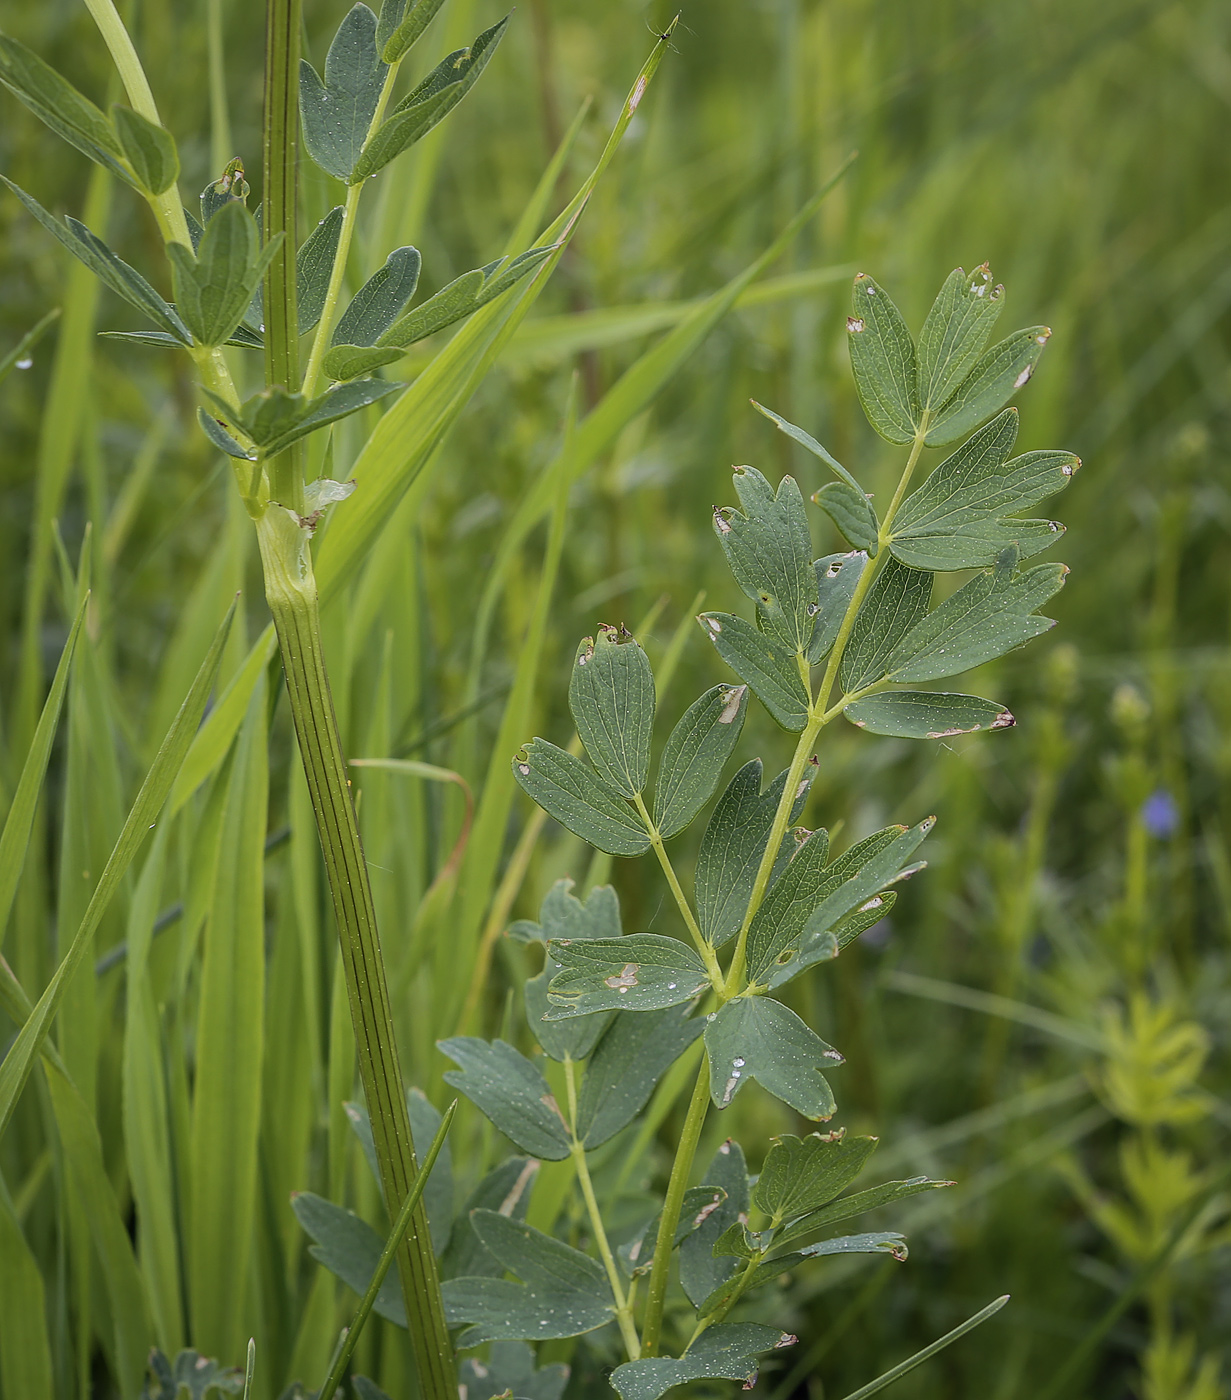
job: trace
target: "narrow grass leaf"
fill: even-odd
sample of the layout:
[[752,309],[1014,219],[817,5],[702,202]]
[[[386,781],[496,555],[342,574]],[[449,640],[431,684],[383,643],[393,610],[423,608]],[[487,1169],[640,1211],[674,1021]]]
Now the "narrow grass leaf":
[[29,332],[21,338],[13,349],[0,358],[0,385],[16,367],[28,368],[32,361],[32,351],[46,332],[61,314],[59,308],[54,308],[42,317]]
[[0,1315],[5,1320],[0,1332],[0,1387],[4,1394],[28,1400],[52,1400],[55,1395],[43,1280],[35,1257],[24,1237],[6,1186],[0,1178]]

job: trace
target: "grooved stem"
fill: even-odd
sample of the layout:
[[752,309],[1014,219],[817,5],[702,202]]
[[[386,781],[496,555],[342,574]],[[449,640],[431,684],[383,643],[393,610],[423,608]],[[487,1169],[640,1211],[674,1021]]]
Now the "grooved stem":
[[[394,1219],[418,1175],[367,868],[354,810],[323,656],[317,595],[306,536],[287,511],[274,505],[256,524],[269,604],[279,638],[289,701],[322,847],[338,927],[361,1078],[371,1118],[373,1136],[388,1212]],[[420,1200],[397,1258],[422,1392],[430,1400],[457,1400],[457,1380],[425,1209]]]

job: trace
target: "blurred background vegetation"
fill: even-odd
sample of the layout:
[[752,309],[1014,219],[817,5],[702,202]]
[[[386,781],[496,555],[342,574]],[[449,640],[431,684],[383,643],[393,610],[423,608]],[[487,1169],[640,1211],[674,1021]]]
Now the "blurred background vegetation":
[[[807,820],[853,840],[887,821],[939,815],[928,861],[887,920],[803,989],[798,1007],[849,1060],[835,1080],[841,1123],[880,1135],[879,1174],[951,1176],[959,1185],[893,1217],[911,1237],[912,1260],[816,1269],[783,1287],[772,1320],[801,1336],[760,1385],[771,1396],[839,1397],[1004,1291],[1011,1308],[895,1388],[900,1399],[1216,1400],[1231,1382],[1218,1361],[1231,1333],[1231,1237],[1226,1226],[1231,1012],[1231,691],[1228,446],[1231,429],[1231,199],[1226,156],[1231,100],[1231,10],[1213,0],[917,0],[688,0],[658,79],[549,290],[328,622],[338,705],[351,754],[416,758],[455,770],[480,792],[537,597],[545,536],[534,531],[506,559],[489,638],[475,640],[475,615],[510,520],[558,449],[573,379],[586,414],[681,313],[746,267],[853,149],[859,158],[811,224],[575,482],[535,693],[532,730],[566,743],[565,674],[578,639],[604,620],[637,629],[656,663],[679,656],[660,708],[671,721],[724,671],[688,617],[735,601],[710,525],[711,504],[730,502],[732,462],[822,485],[819,467],[748,406],[750,396],[805,427],[879,490],[897,475],[896,455],[867,430],[854,396],[843,336],[850,275],[865,269],[889,289],[916,328],[946,272],[986,260],[1008,288],[1009,324],[1049,323],[1055,334],[1021,398],[1023,446],[1072,448],[1085,465],[1056,509],[1069,528],[1055,553],[1073,568],[1052,635],[974,678],[1018,716],[1015,731],[926,745],[827,730]],[[76,918],[133,790],[235,588],[244,587],[248,642],[266,625],[252,545],[223,468],[197,429],[187,366],[93,334],[126,316],[8,197],[0,202],[0,354],[55,305],[64,313],[23,370],[0,388],[0,602],[6,795],[68,626],[53,521],[74,564],[89,526],[94,548],[90,689],[79,689],[5,952],[31,989],[50,971],[48,928]],[[320,1374],[344,1304],[305,1253],[286,1195],[309,1185],[371,1210],[373,1197],[339,1115],[353,1084],[311,831],[283,707],[273,713],[267,993],[256,1222],[236,1271],[271,1386]],[[355,286],[397,242],[421,247],[428,290],[497,255],[564,130],[593,98],[559,202],[588,165],[669,8],[636,0],[525,0],[485,78],[451,121],[377,182],[353,267]],[[457,789],[381,773],[357,783],[410,1077],[439,1100],[444,1063],[431,1042],[454,1028],[470,971],[452,963],[456,924],[490,922],[489,886],[533,815],[521,796],[470,853],[451,904],[446,863],[463,815]],[[262,7],[233,0],[140,0],[130,17],[192,194],[239,153],[258,189]],[[143,212],[6,96],[0,121],[0,168],[50,208],[82,217],[138,266],[158,266],[157,234]],[[90,1369],[91,1347],[67,1321],[89,1304],[69,1287],[56,1160],[30,1093],[0,1163],[49,1295],[63,1395]],[[103,960],[88,998],[91,1095],[117,1193],[130,1199],[119,1085],[126,1000],[119,959]],[[114,79],[83,6],[5,4],[2,24],[101,101]],[[571,836],[547,824],[507,916],[532,916],[555,878],[608,879]],[[191,1044],[191,931],[155,942],[165,1038]],[[498,937],[471,1029],[525,1038],[504,991],[523,955]],[[630,929],[673,921],[658,871],[644,860],[611,868]],[[425,45],[424,65],[499,18],[496,0],[452,0]],[[714,1134],[797,1130],[783,1105],[744,1095]],[[785,764],[790,746],[754,705],[742,753]],[[343,6],[308,0],[307,52],[319,62]],[[399,1340],[385,1324],[366,1341],[368,1373],[397,1378]],[[163,904],[193,899],[187,856],[172,850]],[[319,218],[339,193],[305,167],[304,220]],[[358,441],[350,423],[334,435],[332,475],[343,477]],[[124,940],[125,907],[99,932],[99,957]],[[818,553],[841,546],[815,511]],[[471,1122],[474,1153],[500,1154]]]

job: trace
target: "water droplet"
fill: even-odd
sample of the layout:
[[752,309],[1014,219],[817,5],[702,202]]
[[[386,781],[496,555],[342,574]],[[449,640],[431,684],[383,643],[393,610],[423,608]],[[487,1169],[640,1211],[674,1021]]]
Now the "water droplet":
[[24,357],[16,362],[16,368],[22,370],[26,370],[32,367],[33,361],[31,357]]

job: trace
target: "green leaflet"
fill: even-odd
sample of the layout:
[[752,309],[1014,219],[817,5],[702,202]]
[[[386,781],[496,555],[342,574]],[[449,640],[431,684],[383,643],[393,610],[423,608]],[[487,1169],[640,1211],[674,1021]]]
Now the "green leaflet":
[[839,1195],[856,1177],[877,1145],[875,1137],[847,1137],[843,1128],[827,1134],[810,1134],[804,1139],[787,1133],[778,1137],[767,1155],[753,1194],[756,1205],[771,1217],[775,1226],[786,1220],[818,1210]]
[[184,210],[189,222],[190,234],[193,238],[193,248],[195,253],[204,227],[225,204],[236,201],[246,204],[251,189],[246,179],[242,160],[237,157],[228,162],[222,176],[208,184],[199,195],[200,222],[196,224],[189,211]]
[[1064,584],[1067,568],[1061,564],[1044,564],[1022,573],[1016,573],[1017,551],[1009,548],[995,568],[971,580],[920,622],[904,637],[886,665],[888,679],[901,683],[932,680],[958,674],[1021,646],[1051,628],[1055,623],[1035,614]]
[[858,1216],[891,1203],[920,1193],[950,1186],[954,1182],[933,1180],[921,1176],[902,1181],[885,1183],[835,1200],[823,1207],[790,1222],[774,1236],[774,1245],[782,1245],[844,1220]]
[[855,621],[839,670],[839,682],[844,692],[852,693],[880,679],[884,674],[888,660],[904,637],[926,615],[933,585],[932,574],[907,567],[890,558],[871,587]]
[[1012,714],[1000,704],[980,697],[949,693],[901,691],[866,697],[847,706],[842,713],[856,726],[870,733],[912,738],[941,739],[984,730],[996,730],[1012,727],[1016,722]]
[[646,1358],[621,1364],[611,1375],[611,1383],[623,1400],[656,1400],[675,1386],[706,1378],[724,1378],[744,1381],[747,1390],[756,1379],[760,1355],[771,1350],[794,1345],[796,1338],[775,1328],[750,1323],[717,1325],[706,1329],[682,1358]]
[[708,612],[700,615],[698,621],[723,660],[749,685],[775,721],[786,730],[798,733],[804,728],[810,701],[794,654],[784,644],[769,637],[744,619],[728,613]]
[[419,38],[441,7],[443,0],[382,0],[376,40],[384,62],[391,64],[401,58]]
[[813,437],[803,429],[791,423],[753,399],[752,406],[764,416],[771,420],[779,429],[829,466],[840,478],[857,491],[861,490],[856,478]]
[[[725,1191],[713,1186],[691,1187],[684,1193],[672,1243],[672,1250],[678,1249],[684,1240],[691,1236],[725,1200]],[[636,1277],[649,1272],[656,1252],[657,1236],[662,1217],[661,1209],[631,1241],[619,1247],[618,1255],[629,1277]]]
[[256,221],[240,201],[229,199],[206,224],[197,254],[178,243],[168,243],[167,250],[172,266],[177,311],[198,342],[209,347],[225,343],[235,331],[248,308],[260,279],[279,246],[280,238],[271,239],[262,250]]
[[131,185],[132,179],[120,159],[124,153],[116,133],[101,110],[29,48],[8,36],[0,35],[0,81],[52,130],[80,151]]
[[643,854],[650,846],[650,839],[638,817],[619,794],[613,790],[579,758],[536,736],[513,761],[514,778],[531,798],[554,818],[589,844],[613,855],[632,856]]
[[797,843],[789,862],[759,908],[750,927],[747,943],[747,965],[750,982],[767,985],[768,974],[780,961],[786,962],[798,952],[802,929],[818,903],[826,881],[825,867],[829,848],[828,834],[822,830],[810,834]]
[[[301,1226],[315,1242],[309,1251],[315,1259],[344,1282],[358,1295],[363,1295],[375,1271],[383,1249],[383,1240],[368,1224],[356,1215],[311,1192],[298,1192],[292,1198],[292,1207]],[[405,1310],[398,1278],[392,1272],[383,1282],[374,1306],[379,1315],[403,1328],[407,1326]]]
[[[454,1189],[451,1146],[446,1138],[422,1194],[435,1254],[441,1255],[449,1244],[453,1221],[453,1203]],[[433,1142],[443,1117],[420,1090],[412,1088],[407,1091],[407,1107],[417,1158],[421,1162]],[[348,1102],[344,1106],[347,1118],[362,1148],[365,1159],[379,1190],[381,1183],[370,1117],[364,1104]]]
[[[763,794],[761,788],[763,768],[758,758],[744,765],[734,776],[715,807],[700,845],[695,877],[696,908],[700,926],[708,942],[719,948],[740,928],[787,774],[784,769]],[[791,822],[799,816],[816,772],[815,764],[808,765],[791,811]],[[771,875],[771,886],[795,847],[793,842],[785,840]]]
[[180,344],[189,345],[192,339],[184,323],[176,312],[137,271],[119,258],[83,224],[68,216],[63,221],[54,217],[34,199],[1,174],[0,179],[18,198],[31,214],[110,289],[139,310]]
[[655,824],[663,838],[670,838],[685,829],[712,795],[742,730],[747,707],[748,687],[719,685],[708,690],[691,705],[671,732],[664,748],[656,779],[654,801]]
[[125,156],[142,188],[153,195],[162,194],[174,184],[179,175],[180,165],[175,142],[170,132],[129,108],[116,104],[112,109],[114,127]]
[[508,261],[502,258],[486,266],[463,274],[420,305],[402,315],[379,336],[376,344],[369,347],[336,342],[323,361],[324,370],[332,379],[350,379],[400,359],[404,350],[412,344],[443,329],[483,307],[531,273],[557,250],[557,245],[529,250]]
[[244,1390],[245,1373],[237,1367],[225,1368],[215,1360],[201,1356],[195,1349],[180,1350],[172,1363],[157,1347],[149,1355],[147,1379],[139,1400],[186,1400],[206,1400],[212,1393],[239,1394]]
[[860,550],[848,553],[829,555],[815,561],[814,566],[818,590],[818,609],[807,653],[808,662],[814,665],[821,661],[831,650],[869,556]]
[[490,1357],[482,1363],[474,1358],[465,1358],[459,1365],[459,1380],[469,1400],[495,1400],[499,1397],[513,1394],[524,1400],[560,1400],[569,1377],[569,1366],[559,1363],[535,1369],[535,1355],[530,1347],[519,1341],[499,1341],[491,1344]]
[[542,1072],[513,1047],[500,1039],[490,1043],[474,1037],[456,1037],[439,1042],[439,1049],[460,1067],[445,1073],[444,1081],[464,1094],[513,1142],[534,1156],[548,1160],[561,1160],[569,1155],[571,1136]]
[[540,1164],[532,1158],[513,1157],[504,1161],[485,1176],[472,1193],[455,1220],[448,1248],[441,1261],[442,1276],[448,1278],[466,1276],[498,1276],[503,1273],[503,1265],[489,1252],[473,1229],[472,1216],[477,1209],[499,1210],[515,1221],[524,1220],[529,1204],[530,1188]]
[[879,547],[879,520],[866,493],[852,488],[844,482],[831,482],[813,494],[812,500],[827,513],[843,536],[858,550],[865,551],[869,557],[875,557]]
[[646,933],[626,935],[618,939],[585,940],[577,942],[555,941],[548,944],[549,966],[556,972],[549,985],[550,1019],[555,1020],[607,1010],[649,1011],[684,1004],[709,984],[709,975],[697,954],[686,944],[677,939]]
[[702,1316],[710,1315],[728,1305],[734,1296],[745,1293],[761,1286],[813,1257],[857,1253],[889,1253],[901,1263],[907,1258],[908,1252],[902,1235],[891,1233],[871,1233],[842,1237],[820,1242],[803,1250],[772,1258],[758,1265],[747,1279],[737,1278],[718,1288],[701,1303],[699,1310]]
[[602,625],[594,638],[585,637],[578,648],[569,682],[569,706],[585,749],[599,776],[623,796],[629,799],[642,792],[648,780],[655,702],[654,678],[646,654],[633,637],[622,638],[617,628]]
[[452,52],[408,94],[366,142],[347,177],[352,185],[371,176],[424,136],[450,112],[470,90],[492,57],[508,23],[507,17],[478,35],[469,48]]
[[860,272],[853,281],[851,311],[847,324],[850,359],[858,393],[868,422],[887,442],[904,445],[913,439],[920,414],[915,352],[910,333],[896,305],[870,277]]
[[725,1198],[700,1226],[681,1243],[679,1250],[679,1269],[681,1285],[695,1307],[739,1267],[734,1258],[713,1253],[720,1237],[742,1217],[746,1218],[750,1203],[749,1183],[744,1155],[738,1143],[729,1140],[720,1145],[703,1176],[703,1184],[719,1187],[725,1192]]
[[524,1281],[520,1284],[491,1277],[461,1277],[448,1280],[442,1285],[449,1325],[473,1324],[459,1337],[458,1345],[467,1349],[487,1341],[555,1338],[581,1335],[610,1321],[613,1313],[609,1286],[601,1264],[526,1224],[508,1219],[496,1210],[473,1210],[471,1223],[482,1244],[508,1270]]
[[392,250],[381,268],[361,287],[339,319],[330,344],[348,344],[364,347],[372,347],[402,313],[417,289],[421,266],[421,256],[416,248],[408,246]]
[[[316,326],[322,313],[344,218],[343,206],[335,206],[312,230],[298,250],[296,263],[298,328],[301,335],[306,334]],[[262,289],[258,286],[258,298]]]
[[955,269],[945,281],[921,329],[918,345],[918,389],[921,408],[935,412],[942,408],[969,373],[988,339],[1004,304],[1004,287],[993,284],[988,264],[984,263],[968,276],[961,267]]
[[803,651],[811,635],[817,599],[809,526],[800,490],[792,477],[783,477],[776,494],[764,476],[753,467],[743,466],[734,469],[734,483],[743,511],[730,507],[714,508],[713,526],[736,581],[747,596],[755,602],[761,624],[774,640],[796,653]]
[[745,1085],[755,1079],[762,1087],[806,1118],[822,1121],[832,1116],[836,1106],[830,1087],[821,1074],[822,1068],[832,1068],[844,1062],[841,1054],[819,1038],[800,1018],[782,1004],[764,996],[739,996],[725,1005],[706,1023],[705,1040],[709,1060],[711,1097],[718,1109],[726,1108]]
[[658,1012],[617,1016],[600,1041],[589,1062],[578,1098],[576,1132],[588,1150],[599,1146],[629,1124],[644,1107],[661,1076],[704,1031],[704,1020],[670,1008]]
[[537,976],[527,980],[524,986],[525,1013],[530,1030],[548,1057],[559,1062],[569,1059],[577,1063],[586,1059],[612,1020],[613,1012],[574,1017],[561,1022],[550,1020],[549,1016],[553,1008],[548,995],[548,989],[554,970],[548,966]]
[[1020,330],[991,348],[976,362],[969,375],[930,424],[925,440],[928,445],[939,446],[953,442],[976,427],[1002,408],[1012,395],[1029,380],[1051,334],[1048,327],[1036,326]]
[[[235,422],[266,456],[272,456],[322,427],[345,417],[405,387],[397,382],[365,380],[361,382],[333,385],[322,394],[310,400],[276,385],[255,394],[242,404],[237,414],[222,400],[205,389],[201,391],[228,421]],[[207,432],[214,441],[216,436],[206,427]]]
[[1048,547],[1064,529],[1056,522],[1008,518],[1066,487],[1081,461],[1069,452],[1036,451],[1008,461],[1018,431],[1017,411],[1009,408],[992,420],[935,469],[925,482],[905,500],[894,523],[890,549],[896,558],[917,568],[947,570],[992,566],[1006,547],[1015,544],[1024,559]]
[[206,413],[204,407],[198,407],[198,422],[213,445],[227,455],[240,460],[256,460],[256,455],[248,452],[226,429],[221,421]]
[[306,60],[301,60],[299,97],[305,148],[315,163],[331,175],[350,183],[378,103],[388,67],[377,52],[377,16],[365,5],[356,3],[343,19],[327,52],[323,80]]
[[546,942],[552,939],[619,938],[622,933],[618,896],[612,886],[598,886],[591,890],[584,904],[570,892],[575,884],[570,878],[556,880],[542,903],[538,924],[528,920],[516,920],[509,930],[509,936],[520,942]]

